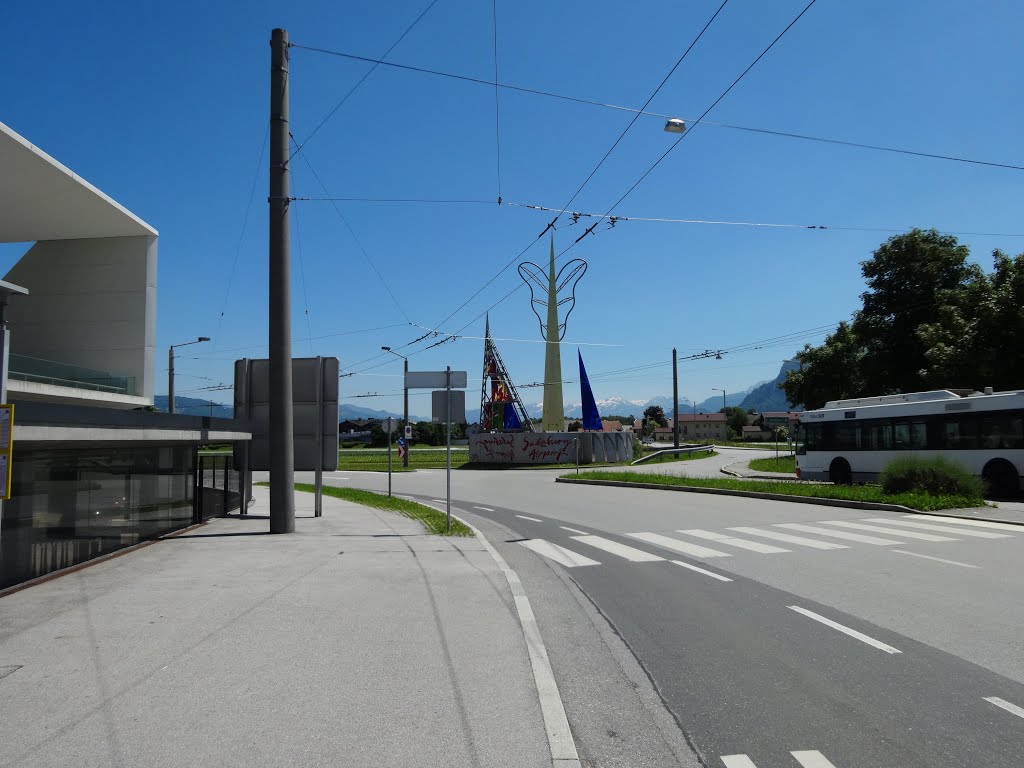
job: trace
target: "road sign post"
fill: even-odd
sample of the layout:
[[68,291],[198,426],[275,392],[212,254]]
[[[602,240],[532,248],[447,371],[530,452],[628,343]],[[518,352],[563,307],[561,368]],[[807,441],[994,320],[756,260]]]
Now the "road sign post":
[[446,368],[446,430],[447,434],[446,443],[446,533],[450,534],[451,528],[451,380],[452,372],[449,364]]
[[392,496],[392,434],[396,425],[396,420],[389,416],[385,421],[383,426],[386,430],[387,436],[388,475],[388,496]]

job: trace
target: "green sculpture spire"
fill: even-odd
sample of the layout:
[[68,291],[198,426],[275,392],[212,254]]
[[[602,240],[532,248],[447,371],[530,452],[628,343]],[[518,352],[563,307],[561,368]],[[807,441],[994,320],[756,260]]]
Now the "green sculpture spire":
[[564,432],[564,410],[560,350],[560,330],[559,326],[554,247],[552,234],[551,238],[548,289],[546,333],[546,344],[543,411],[543,430],[547,432]]

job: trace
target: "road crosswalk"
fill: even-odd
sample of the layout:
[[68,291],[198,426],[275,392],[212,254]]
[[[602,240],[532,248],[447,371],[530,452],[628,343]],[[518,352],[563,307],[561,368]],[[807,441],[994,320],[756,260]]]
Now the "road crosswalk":
[[[819,750],[799,750],[789,752],[797,763],[804,768],[836,768],[834,764],[825,757]],[[757,766],[749,756],[745,754],[722,755],[720,759],[726,768],[757,768]]]
[[[828,550],[850,549],[853,544],[894,548],[910,542],[955,542],[967,539],[1013,539],[1011,532],[1024,532],[1024,528],[1002,523],[960,518],[911,514],[899,518],[864,518],[857,521],[843,520],[824,520],[807,523],[777,523],[760,526],[731,526],[720,532],[703,529],[680,529],[669,534],[651,532],[632,532],[624,536],[662,551],[668,551],[699,559],[726,558],[738,554],[737,550],[765,555],[785,554],[799,549]],[[633,563],[662,562],[670,558],[611,539],[568,528],[578,533],[569,537],[571,546],[567,547],[542,539],[528,539],[520,542],[523,546],[567,568],[599,565],[603,562],[623,560]],[[920,554],[923,558],[959,565],[966,564]],[[915,554],[892,548],[901,554]]]

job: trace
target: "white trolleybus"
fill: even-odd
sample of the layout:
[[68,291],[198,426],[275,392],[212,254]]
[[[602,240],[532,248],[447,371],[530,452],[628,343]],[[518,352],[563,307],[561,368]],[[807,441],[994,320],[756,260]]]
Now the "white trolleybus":
[[992,493],[999,495],[1013,495],[1019,493],[1024,472],[1024,391],[993,392],[988,387],[985,392],[961,396],[954,392],[942,390],[826,402],[825,408],[802,413],[800,418],[803,443],[797,455],[797,475],[803,479],[831,481],[838,484],[876,481],[889,462],[898,457],[913,453],[924,457],[943,456],[959,463],[988,482]]

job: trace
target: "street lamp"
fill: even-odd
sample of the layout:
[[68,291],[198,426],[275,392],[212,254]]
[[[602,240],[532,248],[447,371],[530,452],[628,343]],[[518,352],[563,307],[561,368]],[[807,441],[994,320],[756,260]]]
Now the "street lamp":
[[169,348],[168,387],[168,413],[171,414],[175,413],[174,374],[174,348],[204,342],[209,342],[211,338],[202,336],[193,341],[172,345]]
[[667,132],[681,134],[685,132],[685,120],[678,118],[669,118],[666,122],[664,129]]
[[726,393],[725,389],[719,388],[710,388],[714,391],[721,391],[723,396],[723,416],[725,420],[725,427],[723,437],[725,440],[728,436],[728,417],[726,409]]
[[[409,422],[408,388],[406,379],[408,374],[408,358],[394,351],[388,346],[382,346],[381,349],[404,360],[404,375],[403,380],[404,402],[404,408],[403,412],[404,418],[404,426],[408,426]],[[403,458],[403,467],[409,467],[409,462],[410,446],[407,445]]]

